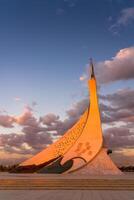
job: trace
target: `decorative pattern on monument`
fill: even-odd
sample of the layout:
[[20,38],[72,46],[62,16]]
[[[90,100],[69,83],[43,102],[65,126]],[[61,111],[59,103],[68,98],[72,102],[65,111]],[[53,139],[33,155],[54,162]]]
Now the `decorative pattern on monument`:
[[76,128],[71,130],[69,134],[64,136],[64,140],[63,140],[60,142],[56,144],[55,145],[54,152],[55,150],[54,155],[56,157],[62,155],[64,153],[68,146],[71,146],[76,140],[81,133],[82,129],[83,129],[85,124],[85,120],[83,119],[84,120],[80,123],[78,125]]
[[90,156],[92,154],[90,142],[86,142],[84,143],[80,142],[79,144],[78,142],[77,149],[75,151],[77,154],[77,156],[82,156],[83,153],[88,153]]

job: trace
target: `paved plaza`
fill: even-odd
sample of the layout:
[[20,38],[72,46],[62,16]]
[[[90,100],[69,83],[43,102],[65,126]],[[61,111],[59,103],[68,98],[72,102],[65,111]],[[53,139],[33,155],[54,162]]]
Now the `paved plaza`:
[[89,177],[85,176],[63,175],[50,175],[28,174],[16,174],[0,173],[0,200],[58,200],[134,200],[134,175],[132,174],[117,176],[91,176]]
[[99,190],[35,190],[37,191],[29,190],[5,190],[1,190],[0,193],[0,200],[134,200],[134,191],[115,191],[109,190],[111,191]]

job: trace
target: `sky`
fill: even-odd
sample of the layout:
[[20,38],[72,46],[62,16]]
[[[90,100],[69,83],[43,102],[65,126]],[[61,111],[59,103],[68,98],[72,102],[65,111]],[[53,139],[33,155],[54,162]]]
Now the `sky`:
[[0,0],[0,89],[1,93],[0,102],[0,163],[13,164],[25,159],[38,152],[62,135],[66,130],[72,126],[82,113],[88,104],[88,94],[87,85],[89,60],[92,56],[95,67],[95,72],[97,80],[104,136],[107,147],[113,149],[113,158],[118,165],[125,165],[134,164],[134,105],[133,101],[134,93],[134,0],[53,0]]

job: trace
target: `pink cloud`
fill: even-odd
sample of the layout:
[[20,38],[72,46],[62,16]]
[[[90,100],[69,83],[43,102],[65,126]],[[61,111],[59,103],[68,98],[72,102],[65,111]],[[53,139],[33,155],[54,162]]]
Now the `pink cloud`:
[[97,63],[97,70],[98,81],[101,83],[107,83],[120,80],[125,80],[134,79],[134,47],[130,47],[128,48],[122,49],[118,52],[117,52],[116,56],[111,59],[112,60],[107,60],[103,62]]
[[122,10],[121,11],[119,16],[116,22],[110,26],[109,30],[114,34],[119,34],[119,29],[124,26],[126,26],[134,21],[134,7],[129,7],[131,8],[126,8]]
[[[134,46],[122,49],[116,53],[116,55],[112,58],[111,59],[100,62],[95,63],[95,73],[99,84],[105,84],[121,80],[127,80],[134,79]],[[87,81],[87,80],[89,77],[89,72],[86,72],[88,73],[84,73],[81,77],[80,75],[80,81]]]
[[14,117],[7,115],[0,115],[0,126],[2,126],[6,128],[11,128],[15,126],[13,124],[15,121]]

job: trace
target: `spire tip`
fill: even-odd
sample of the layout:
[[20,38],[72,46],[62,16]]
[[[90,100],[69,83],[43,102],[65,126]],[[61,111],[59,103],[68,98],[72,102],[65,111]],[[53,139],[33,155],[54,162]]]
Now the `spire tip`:
[[92,58],[88,59],[90,60],[90,71],[91,69],[90,74],[91,78],[95,78],[94,69],[93,63],[93,59]]

